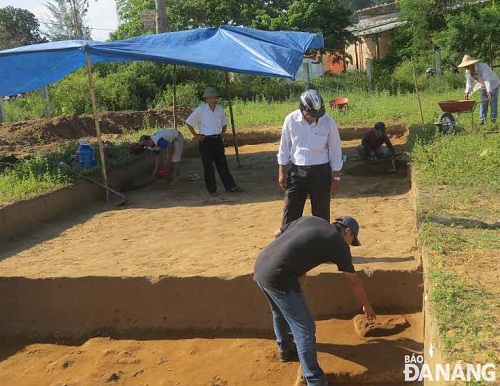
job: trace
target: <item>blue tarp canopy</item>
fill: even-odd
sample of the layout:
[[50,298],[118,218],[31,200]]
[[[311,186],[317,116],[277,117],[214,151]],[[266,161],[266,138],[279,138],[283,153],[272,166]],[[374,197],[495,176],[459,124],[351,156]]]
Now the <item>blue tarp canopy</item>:
[[104,62],[151,61],[162,63],[183,65],[225,71],[266,76],[284,77],[293,79],[300,67],[303,54],[309,50],[323,48],[323,37],[317,34],[289,31],[262,31],[243,27],[221,26],[217,28],[204,28],[144,36],[107,43],[75,40],[38,44],[0,51],[0,95],[5,96],[21,93],[40,88],[58,80],[86,64],[86,53],[90,54],[92,63]]

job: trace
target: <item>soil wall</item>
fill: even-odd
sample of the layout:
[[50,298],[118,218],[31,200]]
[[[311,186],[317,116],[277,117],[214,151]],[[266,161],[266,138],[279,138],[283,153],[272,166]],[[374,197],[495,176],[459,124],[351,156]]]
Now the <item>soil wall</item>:
[[[215,277],[163,277],[156,280],[143,277],[96,277],[31,279],[20,277],[0,277],[0,310],[0,336],[44,336],[69,337],[88,336],[104,330],[122,331],[131,330],[193,330],[216,329],[243,329],[262,330],[271,328],[269,308],[250,274],[230,279]],[[421,273],[414,271],[375,271],[371,276],[361,275],[370,294],[372,304],[378,311],[389,310],[404,313],[413,313],[421,310]],[[328,317],[350,317],[360,311],[360,307],[350,291],[348,285],[338,272],[309,277],[306,292],[313,314],[319,319]]]
[[[106,201],[105,189],[92,182],[83,180],[67,187],[27,200],[20,201],[0,208],[0,243],[26,234],[35,227],[67,215],[72,212],[80,210],[89,204],[99,200]],[[119,191],[133,188],[132,181],[139,180],[152,161],[149,157],[143,157],[134,162],[111,171],[108,176],[108,187]],[[93,177],[98,181],[100,177]]]

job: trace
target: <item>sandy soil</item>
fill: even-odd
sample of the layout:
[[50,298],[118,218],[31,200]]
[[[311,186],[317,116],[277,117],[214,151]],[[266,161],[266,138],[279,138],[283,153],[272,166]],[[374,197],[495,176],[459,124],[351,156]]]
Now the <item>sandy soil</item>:
[[[0,271],[3,276],[50,277],[115,276],[215,276],[232,277],[252,272],[254,260],[259,251],[271,241],[273,233],[280,225],[284,194],[277,184],[277,169],[275,159],[278,143],[243,146],[240,150],[242,167],[237,169],[234,156],[230,156],[230,165],[237,183],[247,188],[245,193],[222,193],[220,197],[212,198],[205,193],[202,179],[190,180],[187,176],[202,176],[200,159],[185,159],[183,169],[184,178],[172,187],[163,179],[138,191],[128,193],[129,205],[111,208],[97,205],[83,210],[80,214],[48,226],[46,224],[29,237],[4,247],[0,253]],[[386,173],[386,164],[379,165],[373,174],[358,173],[356,162],[348,160],[346,171],[339,196],[332,200],[331,217],[349,214],[358,219],[361,225],[360,237],[363,246],[353,249],[357,269],[398,269],[413,268],[420,263],[415,253],[415,220],[409,181],[405,167],[395,174]],[[344,150],[349,157],[358,141],[344,141]],[[333,271],[337,268],[325,266],[317,269]],[[311,213],[307,202],[306,214]]]
[[[142,189],[127,193],[130,202],[124,207],[110,207],[100,203],[60,221],[42,226],[28,237],[3,246],[0,256],[0,271],[2,277],[23,276],[31,278],[101,276],[154,278],[164,275],[183,277],[203,276],[234,277],[252,272],[255,257],[272,239],[272,234],[280,225],[284,194],[277,184],[276,154],[278,143],[242,146],[240,152],[242,167],[237,169],[233,150],[228,148],[231,169],[238,184],[246,187],[247,192],[239,194],[222,193],[220,197],[210,199],[203,187],[200,159],[186,159],[183,163],[183,178],[175,186],[159,180]],[[18,342],[6,341],[0,344],[0,385],[84,385],[107,384],[140,385],[208,385],[213,386],[246,385],[293,385],[299,368],[298,363],[279,363],[273,336],[256,333],[248,337],[215,331],[212,335],[170,336],[130,336],[109,338],[97,337],[79,344]],[[367,169],[349,157],[345,170],[340,195],[332,200],[332,217],[348,214],[357,218],[361,225],[360,239],[364,245],[353,250],[356,268],[368,271],[376,269],[391,270],[414,269],[420,265],[415,246],[415,216],[409,177],[404,166],[395,174],[388,173],[385,163]],[[401,377],[404,355],[422,349],[420,315],[406,315],[411,327],[392,337],[363,339],[357,337],[352,320],[326,320],[318,322],[319,359],[332,382],[369,385],[368,380],[386,384]],[[345,154],[351,157],[359,140],[343,141]],[[321,266],[312,272],[337,271],[335,266]],[[399,149],[403,146],[404,138],[394,139]],[[309,203],[304,214],[310,214]]]
[[[273,339],[232,337],[197,337],[178,339],[171,337],[143,337],[137,340],[129,339],[93,338],[80,345],[55,345],[39,343],[25,346],[21,344],[17,353],[0,362],[0,385],[84,385],[107,384],[138,385],[180,385],[191,386],[198,385],[221,386],[237,385],[266,386],[270,385],[283,386],[293,385],[299,370],[298,362],[282,363],[278,360],[276,346]],[[387,385],[401,378],[405,355],[422,351],[422,328],[419,315],[405,315],[411,326],[398,334],[382,338],[360,338],[355,334],[353,321],[333,319],[317,322],[318,359],[330,381],[337,385],[347,382],[352,385],[369,385],[368,377],[375,383]],[[16,346],[11,343],[0,348],[0,358],[6,357],[9,350],[16,350]]]

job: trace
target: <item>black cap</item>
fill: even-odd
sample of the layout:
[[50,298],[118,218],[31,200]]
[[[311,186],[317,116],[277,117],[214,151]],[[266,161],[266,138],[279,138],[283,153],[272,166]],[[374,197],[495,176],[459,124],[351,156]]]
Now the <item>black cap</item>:
[[387,132],[386,131],[386,126],[384,122],[378,122],[374,125],[374,129],[379,131],[383,133]]
[[353,218],[349,216],[343,216],[341,217],[336,219],[335,222],[347,228],[350,228],[353,232],[354,236],[354,240],[352,244],[354,246],[360,246],[361,244],[358,238],[359,229],[359,225],[357,221]]

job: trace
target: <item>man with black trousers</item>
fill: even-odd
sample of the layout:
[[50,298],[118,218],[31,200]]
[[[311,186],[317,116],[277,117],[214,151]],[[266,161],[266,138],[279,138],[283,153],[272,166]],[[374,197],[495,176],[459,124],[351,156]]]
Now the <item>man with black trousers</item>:
[[[207,102],[197,107],[186,120],[189,131],[198,142],[203,165],[205,185],[206,189],[212,197],[218,196],[215,173],[214,162],[226,191],[233,193],[246,191],[236,184],[229,170],[225,153],[222,135],[226,132],[227,126],[227,120],[223,109],[217,103],[219,95],[216,89],[212,87],[206,87],[202,98]],[[196,133],[194,126],[199,127],[199,133]]]
[[271,308],[273,319],[273,324],[281,361],[286,362],[299,359],[304,380],[301,384],[312,386],[324,386],[328,385],[323,371],[318,363],[314,321],[301,288],[300,277],[315,267],[323,263],[334,263],[350,285],[352,292],[360,303],[368,320],[374,320],[376,315],[368,300],[363,283],[353,267],[350,246],[359,246],[359,224],[354,218],[347,216],[340,217],[332,224],[321,218],[307,215],[289,223],[275,233],[275,239],[257,257],[254,270],[254,279],[262,290]]
[[[282,225],[286,225],[302,216],[305,203],[308,194],[311,202],[312,214],[330,221],[330,194],[334,195],[338,192],[340,185],[340,172],[343,165],[341,143],[337,124],[329,115],[325,114],[325,106],[322,98],[318,91],[310,89],[301,94],[299,108],[288,115],[284,121],[278,155],[279,173],[279,184],[285,191],[285,207],[283,213]],[[286,167],[291,161],[291,166],[287,174]]]

